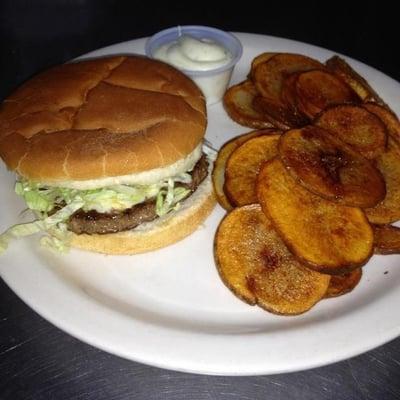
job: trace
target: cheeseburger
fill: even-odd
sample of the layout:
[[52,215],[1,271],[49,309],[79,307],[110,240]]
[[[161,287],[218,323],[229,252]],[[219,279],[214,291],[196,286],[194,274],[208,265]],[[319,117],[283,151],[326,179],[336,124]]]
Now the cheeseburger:
[[22,85],[4,101],[0,110],[0,155],[7,167],[18,175],[16,190],[36,216],[34,221],[13,226],[0,236],[0,250],[6,249],[9,239],[43,231],[48,233],[42,240],[45,244],[62,249],[71,246],[108,254],[131,254],[148,251],[169,245],[192,233],[204,220],[214,207],[215,202],[210,176],[211,160],[203,151],[203,142],[207,121],[204,97],[196,85],[182,73],[167,64],[139,56],[126,56],[95,59],[57,66],[34,77]]

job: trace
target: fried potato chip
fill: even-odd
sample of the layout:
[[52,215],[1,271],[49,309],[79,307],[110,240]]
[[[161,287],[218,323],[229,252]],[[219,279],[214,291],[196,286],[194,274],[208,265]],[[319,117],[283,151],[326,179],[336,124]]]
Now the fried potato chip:
[[296,127],[301,127],[307,124],[309,121],[308,119],[296,112],[291,108],[281,102],[277,102],[268,98],[261,96],[256,96],[253,100],[253,105],[254,109],[263,114],[267,118],[268,118],[273,125],[280,129],[284,130]]
[[300,112],[312,119],[323,110],[332,105],[359,101],[360,99],[350,87],[334,75],[326,71],[320,70],[313,70],[304,72],[298,74],[295,83],[295,94],[297,98],[297,107]]
[[239,124],[252,128],[260,129],[275,127],[266,116],[255,109],[253,105],[253,98],[258,95],[258,93],[252,82],[247,80],[229,88],[225,93],[223,100],[225,109],[230,117]]
[[331,131],[340,139],[351,146],[367,158],[372,159],[383,153],[385,151],[387,139],[387,131],[385,126],[381,119],[364,108],[360,106],[350,105],[339,105],[330,107],[319,115],[314,123],[316,125]]
[[248,204],[257,203],[257,197],[255,188],[257,176],[261,165],[264,161],[274,158],[278,154],[277,145],[281,134],[269,134],[252,138],[246,141],[232,152],[226,163],[224,191],[231,204],[235,206],[240,206]]
[[252,305],[256,304],[265,309],[276,314],[291,315],[299,314],[308,310],[323,297],[329,285],[330,277],[311,270],[300,264],[291,254],[277,234],[270,221],[265,215],[258,204],[254,204],[235,209],[226,216],[219,225],[215,239],[215,255],[217,267],[222,280],[229,289],[239,298]]
[[214,164],[214,168],[212,174],[212,178],[214,189],[217,199],[218,203],[224,208],[228,210],[232,209],[232,205],[227,198],[223,189],[224,184],[225,180],[225,172],[226,162],[233,151],[247,140],[253,137],[265,134],[277,133],[275,129],[266,129],[264,130],[260,130],[252,131],[242,135],[236,137],[225,143],[221,148],[218,153],[217,158]]
[[400,228],[396,226],[390,225],[373,225],[374,237],[374,249],[376,254],[400,254]]
[[254,69],[252,76],[255,86],[261,95],[270,99],[280,102],[283,81],[286,76],[295,72],[306,71],[313,69],[325,69],[325,66],[316,60],[315,60],[303,55],[287,53],[279,53],[269,58],[267,61],[258,63]]
[[331,279],[326,293],[325,294],[324,298],[328,298],[337,297],[348,293],[356,287],[360,281],[362,276],[362,268],[358,268],[350,272],[339,275],[335,275],[331,276]]
[[[293,73],[288,75],[283,78],[281,92],[281,101],[286,105],[287,109],[294,113],[299,114],[297,103],[296,87],[296,83],[299,73]],[[305,116],[302,117],[309,121]]]
[[278,146],[280,158],[292,176],[299,183],[312,192],[330,200],[346,205],[360,207],[372,207],[384,199],[386,191],[384,180],[381,173],[369,161],[343,142],[332,135],[324,129],[312,125],[301,129],[289,130],[282,135]]
[[297,183],[289,174],[280,159],[275,159],[265,163],[262,167],[258,176],[257,189],[258,198],[263,210],[270,216],[275,227],[285,243],[295,256],[310,267],[322,273],[337,274],[348,272],[366,263],[373,253],[373,233],[364,213],[360,208],[344,206],[324,199],[310,192]]
[[255,69],[260,63],[268,61],[269,59],[277,53],[269,52],[265,52],[260,54],[252,60],[251,64],[251,68],[250,72],[249,77],[252,78]]
[[376,166],[383,176],[386,184],[386,195],[382,202],[381,202],[374,207],[365,209],[366,214],[369,221],[375,224],[390,224],[400,219],[400,145],[390,135],[388,138],[388,149],[376,159]]
[[366,103],[362,105],[370,112],[374,114],[380,118],[386,126],[388,134],[395,140],[400,141],[400,122],[396,114],[387,108],[383,106],[376,103]]
[[368,102],[368,101],[375,102],[382,105],[386,105],[383,101],[372,87],[368,83],[365,79],[358,74],[344,59],[338,56],[334,56],[326,61],[326,65],[328,69],[340,78],[350,86],[358,95],[363,101]]

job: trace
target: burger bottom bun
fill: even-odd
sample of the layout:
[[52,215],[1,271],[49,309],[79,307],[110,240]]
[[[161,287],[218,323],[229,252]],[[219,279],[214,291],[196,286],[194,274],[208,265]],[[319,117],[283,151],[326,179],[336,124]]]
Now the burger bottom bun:
[[216,204],[210,173],[192,195],[187,200],[183,202],[178,210],[170,213],[151,222],[143,224],[133,230],[109,234],[95,234],[91,235],[85,234],[72,234],[71,246],[90,251],[107,254],[120,255],[129,255],[147,252],[165,247],[181,240],[195,231],[204,221],[211,212]]

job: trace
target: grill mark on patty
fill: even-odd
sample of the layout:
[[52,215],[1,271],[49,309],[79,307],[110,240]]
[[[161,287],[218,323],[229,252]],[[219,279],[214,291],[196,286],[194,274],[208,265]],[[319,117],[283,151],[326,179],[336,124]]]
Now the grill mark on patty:
[[[114,211],[107,213],[100,213],[94,210],[86,212],[81,209],[72,214],[67,223],[68,229],[77,234],[103,234],[114,233],[133,229],[144,222],[149,222],[157,218],[156,209],[156,199],[154,198],[121,211]],[[187,197],[192,194],[206,177],[208,173],[208,163],[204,153],[191,172],[192,180],[188,184],[179,182],[174,186],[179,187],[183,187],[191,191]]]

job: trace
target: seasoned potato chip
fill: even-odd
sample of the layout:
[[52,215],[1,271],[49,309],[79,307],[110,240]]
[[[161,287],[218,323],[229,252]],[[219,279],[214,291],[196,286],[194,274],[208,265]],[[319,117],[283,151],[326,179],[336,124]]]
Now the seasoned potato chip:
[[332,274],[341,274],[352,270],[366,263],[373,253],[373,232],[362,209],[340,205],[324,199],[310,192],[294,181],[278,158],[264,164],[259,173],[257,187],[258,198],[263,210],[270,216],[273,223],[285,243],[295,256],[310,267],[320,272]]
[[381,202],[372,208],[367,208],[365,211],[369,221],[376,224],[390,224],[400,219],[400,145],[389,135],[388,142],[388,150],[378,157],[376,161],[376,166],[383,175],[386,185],[386,195],[382,202]]
[[358,95],[365,102],[369,101],[379,103],[377,104],[386,105],[373,88],[371,87],[365,79],[358,74],[344,59],[339,57],[340,56],[335,55],[325,62],[328,69],[340,78],[350,86]]
[[318,70],[313,70],[304,72],[298,74],[295,83],[295,92],[297,99],[297,106],[300,112],[312,119],[323,110],[332,105],[359,101],[359,97],[354,93],[352,89],[341,80],[334,75],[326,71]]
[[400,254],[400,228],[396,226],[388,225],[374,225],[373,224],[375,253],[378,254]]
[[280,134],[256,136],[248,140],[234,150],[227,161],[226,165],[224,191],[231,205],[238,206],[255,203],[257,202],[257,197],[255,188],[257,176],[261,165],[263,162],[273,158],[277,155],[277,146]]
[[212,174],[212,178],[214,189],[218,202],[221,206],[227,210],[232,209],[232,205],[227,198],[224,192],[223,188],[225,180],[225,172],[226,162],[229,157],[233,151],[247,140],[253,137],[265,134],[277,133],[275,129],[266,129],[264,130],[260,130],[252,131],[242,135],[238,136],[227,142],[222,146],[218,153],[217,158],[214,164],[214,168]]
[[296,83],[299,73],[293,73],[288,75],[283,78],[281,92],[281,99],[284,104],[288,106],[289,109],[293,111],[297,111],[297,104],[296,87]]
[[253,100],[253,106],[257,111],[261,113],[269,119],[273,125],[280,129],[286,130],[295,127],[300,127],[305,125],[310,121],[302,115],[299,114],[289,107],[281,102],[277,102],[268,98],[261,96],[256,96]]
[[380,172],[373,166],[371,162],[356,152],[352,148],[336,138],[327,131],[321,128],[313,126],[308,126],[301,129],[290,130],[283,134],[279,143],[279,151],[280,157],[287,169],[296,180],[306,188],[316,194],[333,201],[346,205],[361,207],[371,207],[382,201],[386,193],[384,180]]
[[253,80],[257,89],[261,95],[270,99],[280,102],[281,98],[282,84],[285,77],[290,74],[301,71],[307,71],[313,69],[325,69],[325,67],[319,62],[303,55],[286,53],[279,53],[269,58],[266,62],[261,62],[256,66],[252,75]]
[[265,62],[277,53],[267,52],[265,52],[260,54],[252,60],[250,74],[249,73],[250,78],[253,76],[255,68],[260,64],[260,63]]
[[385,125],[387,129],[388,134],[395,140],[400,141],[400,122],[396,114],[391,111],[387,108],[383,106],[376,103],[366,103],[362,105],[370,112],[378,116],[382,120]]
[[335,275],[331,276],[331,278],[327,292],[325,294],[324,298],[328,298],[337,297],[345,294],[350,292],[357,286],[361,279],[362,275],[362,268],[358,268],[350,272],[339,275]]
[[275,231],[270,221],[265,215],[258,204],[254,204],[234,209],[224,218],[218,228],[215,240],[215,255],[217,267],[223,282],[234,294],[244,301],[252,305],[256,304],[265,309],[274,313],[288,315],[294,315],[302,313],[308,310],[323,297],[329,285],[330,277],[311,270],[303,266],[293,257]]
[[253,105],[253,98],[258,95],[257,91],[252,82],[247,80],[229,88],[225,93],[223,100],[225,108],[228,114],[233,120],[242,125],[253,128],[258,129],[270,128],[274,126],[266,116],[255,109]]
[[351,146],[367,158],[372,159],[385,152],[387,137],[387,131],[385,126],[381,119],[364,108],[360,106],[344,105],[331,106],[319,115],[314,123],[316,125],[331,131],[340,139]]

